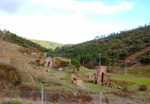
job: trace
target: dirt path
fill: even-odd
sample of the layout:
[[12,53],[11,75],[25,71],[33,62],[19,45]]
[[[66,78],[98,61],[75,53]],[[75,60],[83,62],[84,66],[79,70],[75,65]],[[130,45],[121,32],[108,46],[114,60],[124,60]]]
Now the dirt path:
[[148,51],[150,51],[150,46],[148,47],[147,47],[139,51],[134,54],[131,55],[126,58],[126,60],[131,61],[135,61],[135,58],[140,55]]

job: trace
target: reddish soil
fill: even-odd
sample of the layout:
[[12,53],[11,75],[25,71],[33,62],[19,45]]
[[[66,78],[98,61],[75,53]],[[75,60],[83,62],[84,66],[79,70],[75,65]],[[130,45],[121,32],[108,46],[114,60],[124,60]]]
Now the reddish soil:
[[137,52],[136,53],[131,55],[126,58],[127,61],[135,61],[135,58],[140,55],[148,51],[150,51],[150,46],[148,47],[147,47]]

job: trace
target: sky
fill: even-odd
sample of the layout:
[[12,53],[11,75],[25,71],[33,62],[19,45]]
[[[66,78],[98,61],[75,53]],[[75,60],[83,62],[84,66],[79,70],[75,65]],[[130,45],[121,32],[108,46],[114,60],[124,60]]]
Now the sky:
[[0,0],[0,28],[1,30],[5,29],[19,36],[30,39],[44,40],[51,41],[64,44],[76,44],[88,41],[93,39],[97,36],[105,35],[106,36],[113,32],[118,32],[122,30],[128,30],[139,27],[139,26],[143,26],[150,23],[150,0]]

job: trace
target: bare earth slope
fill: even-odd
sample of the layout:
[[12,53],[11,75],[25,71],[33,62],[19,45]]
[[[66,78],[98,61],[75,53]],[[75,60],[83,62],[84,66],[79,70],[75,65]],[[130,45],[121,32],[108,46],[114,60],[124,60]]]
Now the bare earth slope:
[[148,47],[147,47],[139,51],[134,54],[131,55],[126,58],[126,60],[131,61],[135,61],[135,58],[140,55],[148,51],[150,51],[150,46]]

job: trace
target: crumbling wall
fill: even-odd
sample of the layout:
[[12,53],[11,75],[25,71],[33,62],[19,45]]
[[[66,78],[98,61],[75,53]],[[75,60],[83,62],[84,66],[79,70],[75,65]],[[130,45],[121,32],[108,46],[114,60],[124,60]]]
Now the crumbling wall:
[[84,81],[79,79],[73,78],[73,82],[75,87],[85,88],[84,87],[83,82]]

